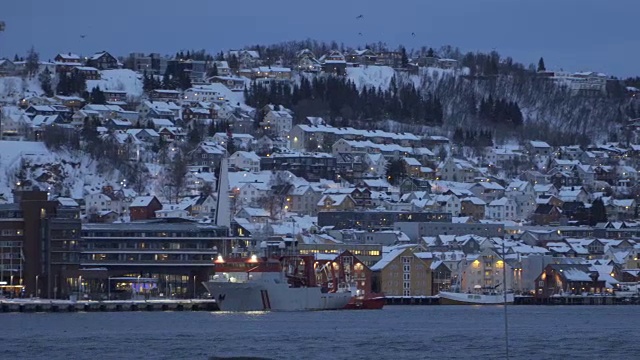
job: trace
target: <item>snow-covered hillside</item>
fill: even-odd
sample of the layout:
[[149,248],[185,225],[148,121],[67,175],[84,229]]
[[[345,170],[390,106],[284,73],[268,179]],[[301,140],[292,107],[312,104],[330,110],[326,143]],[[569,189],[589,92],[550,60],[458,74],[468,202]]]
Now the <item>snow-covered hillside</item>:
[[84,186],[98,187],[108,183],[118,183],[121,176],[116,172],[108,174],[100,174],[97,170],[97,163],[86,154],[79,153],[70,153],[66,151],[52,152],[42,142],[0,141],[0,200],[12,201],[12,190],[18,181],[27,181],[40,188],[49,190],[54,194],[68,196],[78,199],[83,197],[83,190]]
[[141,75],[137,74],[133,71],[128,69],[115,69],[113,70],[106,70],[100,71],[101,79],[99,80],[86,80],[88,92],[95,87],[98,87],[102,90],[126,91],[129,97],[139,97],[143,95],[143,85]]
[[43,92],[37,79],[38,78],[27,78],[15,77],[0,77],[0,103],[9,103],[14,104],[18,101],[23,98],[34,96],[40,96]]
[[347,78],[353,82],[359,90],[365,86],[370,87],[380,88],[385,91],[389,87],[391,80],[396,73],[393,68],[386,66],[366,66],[361,67],[349,67],[346,69],[347,73]]

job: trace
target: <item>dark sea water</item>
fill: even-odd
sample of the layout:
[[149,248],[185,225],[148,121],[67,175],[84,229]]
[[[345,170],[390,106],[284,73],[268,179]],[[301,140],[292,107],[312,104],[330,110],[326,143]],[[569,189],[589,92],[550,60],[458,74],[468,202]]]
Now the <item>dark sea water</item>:
[[[16,313],[0,314],[0,359],[206,359],[229,356],[253,356],[280,359],[505,359],[504,309],[500,306],[491,307],[441,306],[390,306],[378,311],[344,311],[277,313],[137,312],[103,313]],[[514,306],[508,308],[510,351],[510,359],[640,359],[640,306]]]

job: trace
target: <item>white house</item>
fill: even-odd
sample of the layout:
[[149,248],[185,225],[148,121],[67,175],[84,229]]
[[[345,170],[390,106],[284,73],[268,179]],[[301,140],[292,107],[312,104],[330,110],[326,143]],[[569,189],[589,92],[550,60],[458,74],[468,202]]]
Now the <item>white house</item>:
[[225,97],[218,86],[218,84],[207,85],[195,86],[184,91],[183,96],[183,101],[192,102],[203,102],[222,103],[225,101]]
[[516,202],[512,199],[506,197],[502,197],[502,198],[492,201],[485,206],[485,218],[495,220],[515,220],[517,217],[517,209]]
[[520,219],[526,219],[535,211],[536,205],[536,196],[533,185],[531,183],[524,181],[517,180],[512,182],[506,187],[505,196],[515,201],[517,206],[517,217]]
[[290,112],[286,110],[270,110],[264,117],[263,121],[260,124],[265,131],[266,132],[273,133],[278,136],[286,136],[291,131],[293,123],[293,118]]
[[239,169],[255,172],[260,171],[260,157],[254,152],[241,151],[237,151],[229,157],[229,166],[234,168]]
[[214,173],[210,172],[189,172],[185,177],[185,184],[187,192],[193,195],[199,195],[202,191],[203,188],[207,186],[211,188],[212,191],[216,191],[216,178]]

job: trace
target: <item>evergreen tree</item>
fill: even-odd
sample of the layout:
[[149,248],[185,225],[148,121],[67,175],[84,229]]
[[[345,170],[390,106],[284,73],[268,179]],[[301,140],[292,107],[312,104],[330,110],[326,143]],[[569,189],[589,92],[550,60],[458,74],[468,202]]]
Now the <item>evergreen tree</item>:
[[236,152],[236,148],[232,133],[230,128],[228,128],[227,131],[227,137],[226,146],[227,152],[230,156],[231,155]]
[[545,62],[544,64],[544,59],[541,57],[539,60],[537,68],[538,73],[539,72],[546,71]]
[[56,87],[56,93],[59,95],[70,95],[70,81],[69,76],[65,73],[60,73]]
[[90,97],[91,103],[96,104],[106,104],[106,97],[103,91],[98,87],[94,87],[91,92]]
[[601,198],[597,198],[592,202],[591,211],[591,227],[598,223],[607,222],[607,217],[605,204]]
[[218,76],[219,74],[218,70],[217,65],[215,62],[212,67],[207,70],[207,75],[205,75],[209,78],[214,76]]
[[192,83],[189,75],[188,74],[183,72],[180,76],[179,79],[179,85],[180,89],[184,90],[188,89],[192,87]]
[[408,58],[407,53],[405,47],[401,46],[403,47],[400,47],[401,57],[401,66],[404,68],[406,68],[408,64]]
[[453,142],[457,144],[461,144],[464,143],[464,134],[462,129],[458,127],[458,128],[455,129],[453,137]]
[[51,72],[47,69],[49,68],[45,68],[45,69],[38,77],[41,87],[43,91],[47,97],[53,97],[52,80]]
[[228,65],[231,70],[238,71],[239,69],[239,62],[236,55],[234,53],[228,60]]
[[35,75],[38,71],[39,67],[39,55],[35,50],[33,46],[29,49],[29,50],[27,54],[25,65],[25,71],[27,76],[31,77]]
[[398,185],[406,176],[406,170],[403,162],[400,158],[389,162],[387,169],[387,178],[392,185]]

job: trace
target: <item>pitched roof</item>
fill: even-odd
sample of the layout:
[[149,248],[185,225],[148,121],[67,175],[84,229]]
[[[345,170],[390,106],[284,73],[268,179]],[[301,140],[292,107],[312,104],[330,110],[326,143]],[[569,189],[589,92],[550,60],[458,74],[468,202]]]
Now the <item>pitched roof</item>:
[[131,202],[130,207],[145,207],[149,205],[155,198],[155,196],[138,196]]

